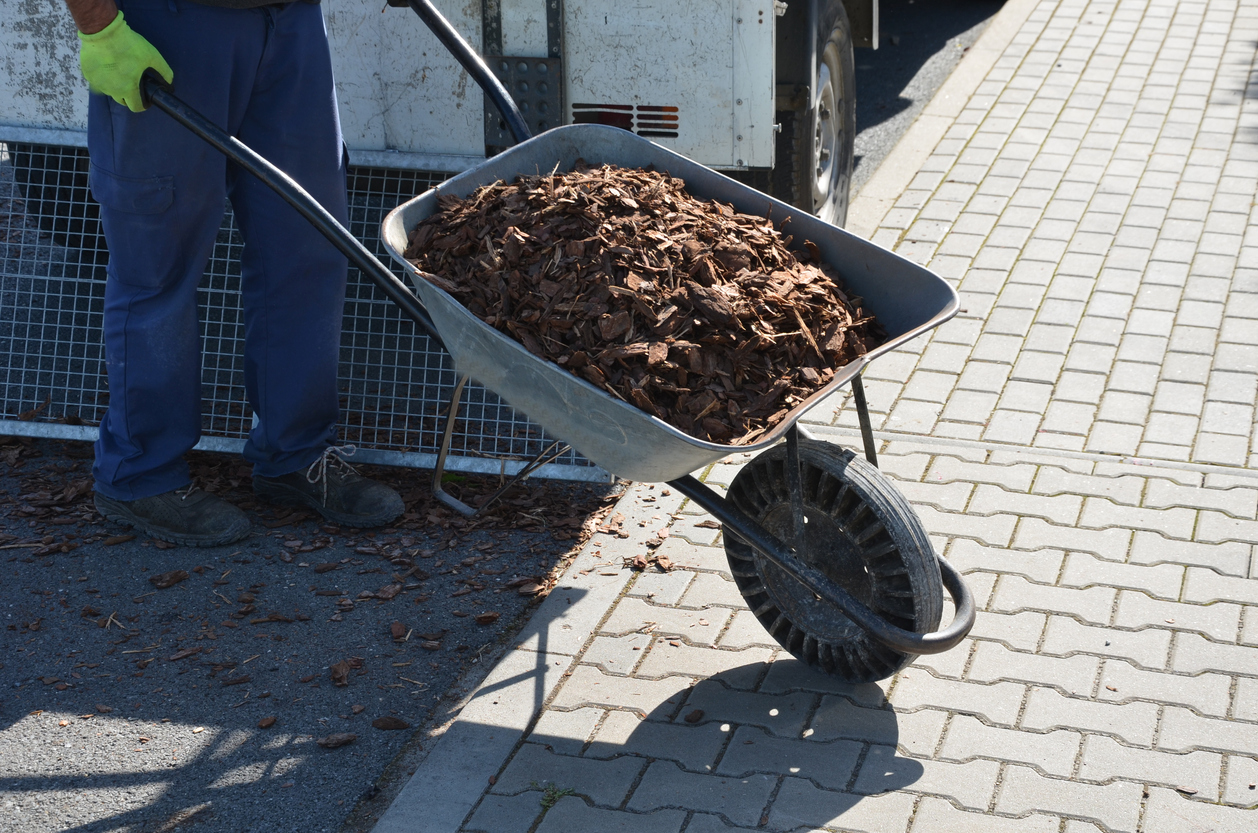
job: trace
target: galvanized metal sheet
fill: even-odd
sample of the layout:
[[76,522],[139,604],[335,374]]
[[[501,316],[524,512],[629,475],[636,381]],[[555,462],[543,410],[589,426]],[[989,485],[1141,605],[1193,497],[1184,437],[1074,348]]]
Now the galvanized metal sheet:
[[[622,130],[594,125],[560,127],[515,147],[396,208],[385,219],[381,237],[394,259],[408,271],[460,373],[470,375],[604,469],[627,479],[653,482],[674,480],[737,451],[755,451],[779,442],[789,426],[877,357],[950,318],[958,308],[957,294],[946,281],[912,262],[769,197],[653,143]],[[801,246],[806,239],[816,244],[826,262],[835,267],[853,292],[862,297],[888,331],[889,341],[866,356],[838,370],[832,382],[789,413],[788,419],[754,445],[731,446],[698,440],[600,390],[553,364],[539,359],[512,340],[475,318],[451,297],[428,282],[402,257],[409,233],[418,222],[436,212],[440,194],[468,195],[481,185],[541,170],[570,170],[579,157],[593,164],[610,163],[631,167],[654,167],[682,178],[693,195],[733,204],[741,212],[788,220],[782,229]]]

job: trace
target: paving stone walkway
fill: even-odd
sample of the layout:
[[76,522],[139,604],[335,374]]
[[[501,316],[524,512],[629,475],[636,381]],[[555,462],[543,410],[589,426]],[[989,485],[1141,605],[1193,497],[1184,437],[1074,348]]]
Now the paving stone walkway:
[[[937,331],[874,363],[866,377],[883,470],[911,500],[938,550],[964,573],[981,609],[970,639],[877,685],[847,686],[808,670],[782,651],[748,611],[731,578],[717,529],[667,486],[636,485],[619,507],[629,538],[596,535],[527,630],[435,747],[376,830],[485,833],[807,831],[1038,833],[1258,831],[1258,448],[1254,432],[1258,368],[1258,70],[1258,4],[1205,0],[1010,0],[957,74],[980,72],[973,89],[933,110],[939,131],[932,147],[898,147],[891,157],[921,162],[877,217],[859,216],[875,240],[955,282],[964,311]],[[840,398],[808,421],[814,434],[856,448],[855,411]],[[621,566],[664,528],[673,572],[634,574]],[[708,484],[727,485],[743,460],[735,456],[705,473]]]

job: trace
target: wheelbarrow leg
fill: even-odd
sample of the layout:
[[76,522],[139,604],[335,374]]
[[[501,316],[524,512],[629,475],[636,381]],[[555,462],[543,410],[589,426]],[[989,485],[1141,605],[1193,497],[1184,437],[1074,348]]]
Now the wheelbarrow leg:
[[439,501],[466,517],[474,517],[486,509],[511,487],[530,476],[534,471],[565,453],[569,447],[558,440],[554,441],[524,466],[476,509],[445,492],[443,485],[445,466],[461,400],[461,395],[469,378],[465,376],[459,378],[451,395],[445,427],[442,435],[432,483],[432,491]]
[[851,384],[854,401],[856,408],[867,461],[873,466],[878,467],[875,441],[873,435],[872,426],[862,381],[861,376],[858,374],[852,377]]
[[462,391],[469,380],[468,376],[462,376],[457,381],[452,392],[448,408],[446,422],[440,443],[432,483],[433,494],[439,501],[468,518],[476,514],[476,510],[444,491],[443,482],[446,461],[460,404]]
[[790,501],[792,522],[792,544],[796,554],[801,556],[805,554],[805,515],[799,451],[799,429],[793,424],[786,434],[786,479]]

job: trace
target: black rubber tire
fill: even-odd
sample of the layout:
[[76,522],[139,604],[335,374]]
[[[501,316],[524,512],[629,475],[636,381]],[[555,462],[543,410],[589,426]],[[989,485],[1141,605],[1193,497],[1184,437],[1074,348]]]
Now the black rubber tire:
[[[806,521],[804,561],[817,568],[894,625],[920,634],[938,629],[944,602],[939,566],[924,527],[907,501],[878,470],[848,450],[825,443],[801,439],[799,448]],[[725,551],[735,582],[751,610],[779,644],[800,661],[853,684],[885,679],[916,658],[879,644],[840,611],[761,556],[744,541],[725,528]],[[786,447],[779,445],[755,457],[735,477],[726,496],[733,505],[782,540],[789,540],[792,523],[786,472]]]
[[104,265],[109,260],[100,220],[99,205],[90,195],[88,184],[88,155],[86,149],[41,144],[11,143],[9,147],[15,180],[24,198],[28,217],[36,218],[42,231],[50,233],[56,245],[80,252],[80,262],[84,264]]
[[[815,90],[822,79],[829,78],[829,94],[820,94],[830,115],[825,118],[821,107],[777,111],[776,118],[781,128],[777,140],[774,169],[771,173],[771,194],[777,198],[803,209],[836,226],[842,226],[846,220],[854,156],[855,122],[855,70],[850,25],[841,0],[831,0],[822,7],[816,32],[818,61],[817,76],[810,83]],[[824,179],[828,186],[823,196],[814,186],[818,179]],[[828,157],[824,162],[819,158],[818,141]],[[778,49],[801,47],[778,43]],[[823,167],[826,176],[818,176]]]

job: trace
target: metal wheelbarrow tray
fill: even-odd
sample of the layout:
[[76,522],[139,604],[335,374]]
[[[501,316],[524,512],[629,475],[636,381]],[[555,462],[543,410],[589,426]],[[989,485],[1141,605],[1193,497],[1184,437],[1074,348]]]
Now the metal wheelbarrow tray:
[[[597,125],[574,125],[555,129],[523,142],[392,210],[383,222],[382,237],[393,258],[403,265],[460,374],[475,379],[596,464],[628,480],[669,483],[721,520],[732,574],[753,612],[784,647],[803,661],[854,682],[881,679],[909,663],[916,654],[941,652],[961,642],[975,620],[972,599],[956,571],[934,554],[926,534],[910,505],[873,465],[844,450],[808,437],[797,423],[804,414],[844,383],[853,384],[870,462],[876,461],[858,374],[867,363],[956,314],[957,294],[938,275],[625,130]],[[773,218],[798,246],[810,240],[889,333],[886,343],[836,371],[833,380],[791,411],[785,420],[753,445],[734,446],[698,440],[527,351],[523,346],[478,319],[402,257],[411,229],[437,211],[441,194],[468,196],[480,186],[522,175],[572,170],[577,160],[628,167],[653,167],[682,179],[693,196],[732,204],[739,212]],[[744,467],[722,498],[688,474],[734,453],[763,452]],[[942,613],[942,582],[957,605],[953,623],[936,633]]]

